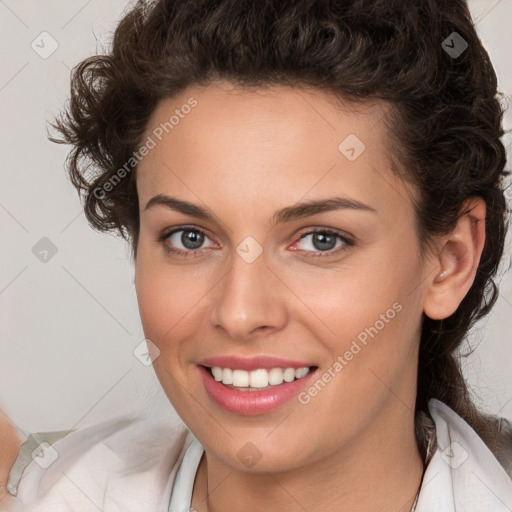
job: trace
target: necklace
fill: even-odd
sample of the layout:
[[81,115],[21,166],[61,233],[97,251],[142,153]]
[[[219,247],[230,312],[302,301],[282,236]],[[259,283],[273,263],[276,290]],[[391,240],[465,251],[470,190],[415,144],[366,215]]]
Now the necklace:
[[[419,485],[416,494],[414,502],[410,511],[411,512],[415,512],[416,510],[423,481],[427,465],[424,461],[424,463]],[[206,480],[206,496],[209,496],[208,481],[207,477]],[[197,512],[195,508],[191,508],[191,512]]]
[[[424,475],[425,473],[426,466],[424,466],[420,481],[413,505],[410,511],[411,512],[415,512],[416,510],[422,484]],[[208,495],[208,481],[206,482],[207,492],[207,497]],[[197,512],[195,508],[191,508],[191,512]]]
[[418,500],[419,496],[419,491],[416,496],[415,500],[413,504],[413,506],[410,512],[415,512],[416,510]]
[[421,474],[420,482],[418,488],[413,505],[410,511],[411,512],[415,512],[417,507],[417,505],[419,498],[420,493],[426,468],[426,464],[424,464],[423,467],[422,476]]

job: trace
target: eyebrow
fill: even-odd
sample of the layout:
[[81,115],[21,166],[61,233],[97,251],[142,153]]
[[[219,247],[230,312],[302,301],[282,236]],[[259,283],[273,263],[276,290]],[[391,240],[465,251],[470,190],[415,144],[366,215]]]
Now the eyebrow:
[[[275,212],[271,220],[271,224],[279,224],[325,212],[347,209],[371,212],[375,214],[378,213],[373,207],[354,199],[339,197],[334,197],[318,200],[313,200],[286,207]],[[171,196],[159,194],[149,200],[144,209],[147,210],[158,205],[164,206],[187,215],[193,216],[204,220],[213,221],[216,215],[209,208],[205,208],[186,201],[180,200]]]

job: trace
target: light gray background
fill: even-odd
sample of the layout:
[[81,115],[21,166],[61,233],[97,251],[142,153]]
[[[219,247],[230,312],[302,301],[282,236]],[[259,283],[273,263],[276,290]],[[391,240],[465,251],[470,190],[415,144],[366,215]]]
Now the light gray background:
[[[119,238],[94,232],[87,224],[75,191],[67,180],[62,166],[68,149],[51,143],[46,139],[46,124],[60,109],[68,96],[70,69],[82,59],[99,51],[129,3],[125,0],[31,1],[0,0],[1,55],[0,78],[1,131],[0,135],[1,165],[0,210],[1,263],[0,270],[0,405],[23,432],[73,428],[96,422],[139,407],[166,415],[173,412],[150,367],[145,367],[132,353],[144,338],[138,314],[128,245]],[[476,349],[466,362],[465,370],[484,410],[512,418],[512,276],[510,271],[502,281],[500,298],[491,316],[472,333],[471,340]],[[510,54],[512,46],[512,0],[473,0],[470,5],[477,28],[491,55],[499,76],[500,89],[508,95],[512,90],[512,68]],[[44,264],[33,254],[32,247],[43,237],[48,237],[57,248],[57,253]],[[40,53],[49,52],[52,42],[48,36],[39,36],[44,31],[49,33],[59,47],[44,59],[30,46],[34,40]],[[505,128],[510,130],[512,117],[508,111]],[[511,146],[508,134],[505,142]],[[510,244],[506,263],[510,259]]]

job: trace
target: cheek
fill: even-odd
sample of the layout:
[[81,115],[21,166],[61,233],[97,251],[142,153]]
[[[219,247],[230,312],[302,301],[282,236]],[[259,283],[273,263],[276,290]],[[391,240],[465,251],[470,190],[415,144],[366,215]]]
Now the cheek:
[[421,295],[420,287],[415,287],[421,268],[416,264],[414,253],[397,255],[392,251],[382,251],[379,258],[338,269],[333,272],[316,272],[314,278],[295,272],[294,289],[302,302],[295,309],[299,322],[303,323],[327,349],[333,363],[339,355],[347,363],[346,368],[356,381],[363,382],[368,380],[361,375],[377,367],[383,376],[391,378],[413,360],[422,316]]
[[[165,261],[165,257],[150,252],[142,247],[136,263],[135,276],[135,285],[141,321],[144,329],[145,336],[150,339],[159,347],[162,352],[172,350],[176,343],[170,343],[171,339],[186,339],[189,334],[199,327],[197,316],[202,309],[201,305],[212,285],[206,275],[201,275],[193,269],[193,265],[172,265]],[[210,277],[212,272],[206,272]]]
[[194,305],[197,301],[195,288],[189,285],[183,273],[169,265],[163,264],[154,257],[148,257],[142,251],[136,262],[135,283],[139,311],[145,337],[158,347],[159,352],[153,363],[153,368],[164,391],[175,409],[182,418],[187,417],[186,408],[183,412],[183,404],[187,402],[187,395],[182,392],[183,387],[186,377],[183,372],[187,358],[187,340],[197,327],[192,313]]
[[142,324],[144,328],[145,336],[158,345],[163,332],[171,327],[173,323],[173,308],[168,307],[169,304],[174,304],[173,287],[165,287],[165,279],[159,279],[149,266],[145,265],[144,261],[138,260],[136,270],[135,284],[140,315]]
[[[389,277],[376,288],[374,279],[355,277],[337,279],[335,286],[330,279],[323,282],[322,293],[308,293],[304,300],[315,313],[308,328],[327,350],[328,356],[319,378],[327,382],[326,386],[313,384],[300,399],[306,404],[311,417],[319,421],[332,422],[333,410],[344,410],[344,418],[340,420],[342,426],[334,421],[331,436],[351,435],[352,429],[368,424],[383,406],[395,400],[395,396],[413,400],[415,382],[414,378],[421,317],[421,301],[412,295],[406,284],[408,275],[404,274],[400,280]],[[357,418],[353,423],[346,418]]]
[[289,276],[283,275],[283,282],[293,282],[293,291],[297,298],[295,309],[295,313],[301,315],[301,321],[308,321],[310,328],[326,340],[345,339],[356,336],[366,328],[380,319],[380,315],[390,310],[388,316],[394,316],[393,304],[399,300],[399,291],[395,281],[388,275],[378,278],[375,274],[380,273],[375,266],[371,267],[359,266],[346,267],[335,270],[316,270],[310,273],[295,272]]
[[178,300],[178,296],[184,296],[184,291],[180,281],[173,277],[172,273],[161,264],[145,247],[142,240],[135,269],[135,285],[140,315],[146,337],[150,339],[161,348],[163,337],[173,326],[177,322],[178,316],[183,305],[183,300]]

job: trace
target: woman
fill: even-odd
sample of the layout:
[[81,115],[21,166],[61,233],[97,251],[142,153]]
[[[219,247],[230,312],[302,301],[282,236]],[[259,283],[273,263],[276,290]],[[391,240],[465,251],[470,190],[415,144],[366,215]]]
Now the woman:
[[473,323],[489,312],[498,295],[494,280],[504,247],[506,206],[502,181],[505,158],[495,74],[463,1],[314,1],[300,2],[220,0],[139,3],[118,24],[110,54],[88,58],[74,70],[70,108],[55,124],[60,134],[53,140],[72,144],[68,173],[82,196],[88,221],[98,230],[116,230],[131,242],[135,264],[135,285],[150,358],[164,390],[185,425],[180,431],[129,417],[70,433],[52,445],[54,462],[46,468],[31,462],[18,485],[18,500],[27,510],[282,511],[504,511],[512,509],[512,436],[508,422],[482,415],[472,403],[455,354]]

